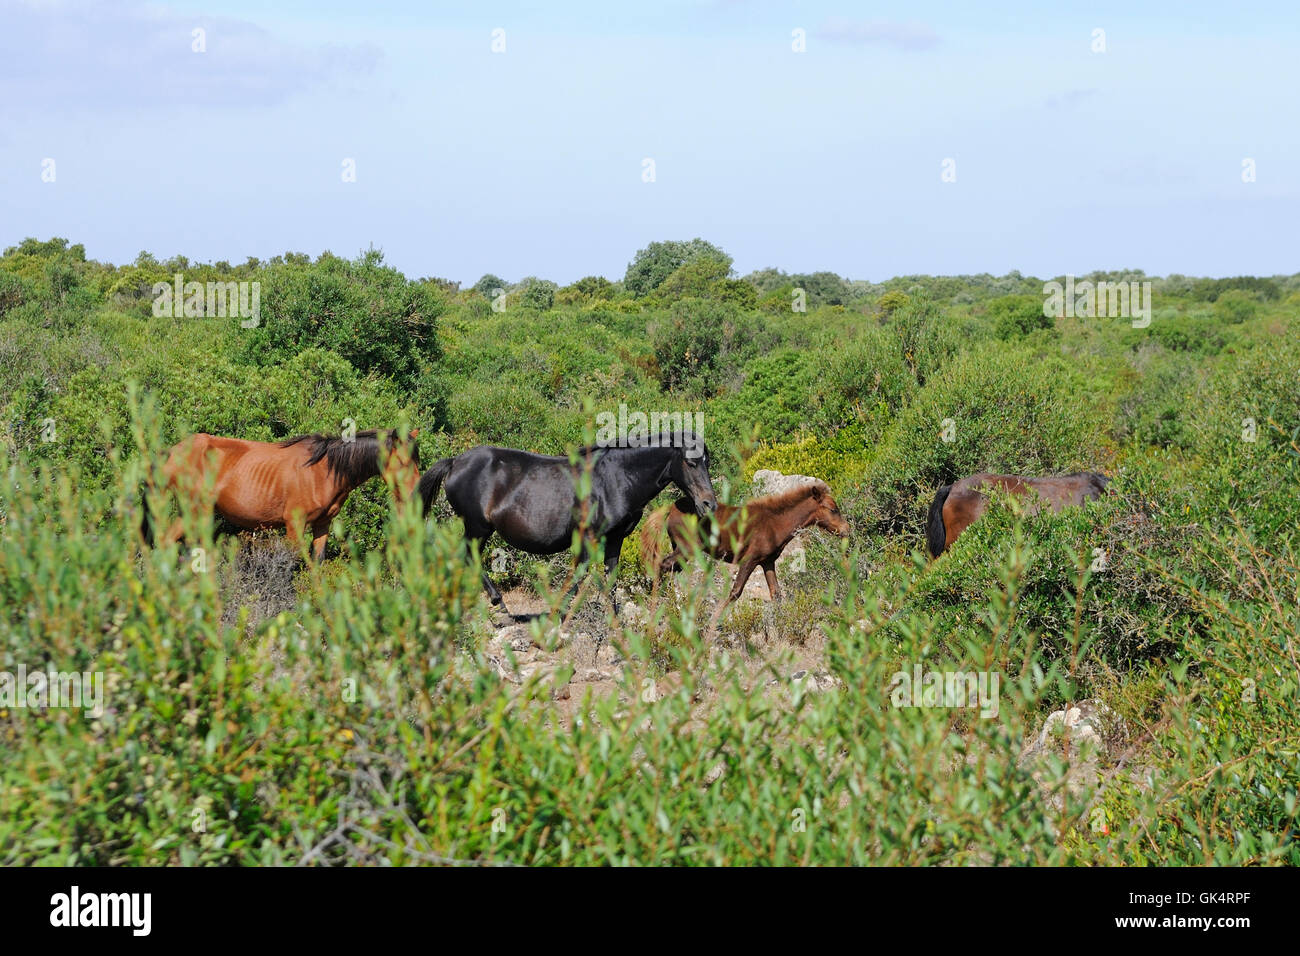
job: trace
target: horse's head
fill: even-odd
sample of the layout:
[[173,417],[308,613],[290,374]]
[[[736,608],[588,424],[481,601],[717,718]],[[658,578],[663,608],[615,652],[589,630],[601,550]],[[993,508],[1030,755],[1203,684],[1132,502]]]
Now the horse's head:
[[820,481],[811,486],[810,497],[817,506],[810,519],[809,523],[840,537],[849,537],[850,526],[847,520],[842,514],[827,485]]
[[718,504],[709,473],[710,458],[706,442],[693,435],[687,435],[679,447],[675,447],[675,452],[669,468],[669,475],[674,484],[691,498],[697,514],[701,515],[715,513]]
[[421,471],[417,438],[420,429],[411,429],[404,439],[397,430],[391,431],[385,435],[382,468],[382,476],[386,484],[391,488],[400,503],[415,498]]

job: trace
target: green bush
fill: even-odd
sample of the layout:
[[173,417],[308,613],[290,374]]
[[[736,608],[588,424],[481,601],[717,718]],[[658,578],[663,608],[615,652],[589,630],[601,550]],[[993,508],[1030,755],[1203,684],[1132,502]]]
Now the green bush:
[[1055,328],[1054,319],[1044,314],[1044,304],[1041,296],[1025,295],[1013,295],[991,299],[987,305],[988,313],[993,320],[997,337],[1005,341],[1021,339],[1038,330],[1051,330]]
[[1254,318],[1258,311],[1258,304],[1256,298],[1246,291],[1239,289],[1232,289],[1221,293],[1215,301],[1214,314],[1218,319],[1228,324],[1237,325]]
[[441,355],[436,330],[438,317],[446,310],[445,302],[434,288],[407,280],[399,272],[382,264],[382,255],[373,249],[352,262],[326,254],[311,265],[288,264],[269,269],[261,295],[261,322],[245,336],[244,356],[251,362],[264,365],[285,361],[305,348],[323,348],[336,352],[363,373],[374,371],[390,376],[406,385]]
[[747,356],[760,329],[755,320],[728,304],[702,299],[683,299],[673,304],[668,314],[657,319],[651,327],[651,342],[659,371],[659,380],[664,389],[690,388],[700,394],[709,394],[717,390],[724,380]]
[[558,287],[554,282],[529,277],[522,281],[519,299],[522,306],[542,311],[551,309],[555,303],[556,294]]

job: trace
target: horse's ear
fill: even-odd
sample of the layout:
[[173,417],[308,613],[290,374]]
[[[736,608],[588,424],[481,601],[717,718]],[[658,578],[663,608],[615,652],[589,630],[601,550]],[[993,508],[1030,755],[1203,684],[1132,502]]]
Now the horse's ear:
[[811,494],[814,499],[821,502],[826,496],[827,488],[822,482],[817,482],[811,486],[812,488]]

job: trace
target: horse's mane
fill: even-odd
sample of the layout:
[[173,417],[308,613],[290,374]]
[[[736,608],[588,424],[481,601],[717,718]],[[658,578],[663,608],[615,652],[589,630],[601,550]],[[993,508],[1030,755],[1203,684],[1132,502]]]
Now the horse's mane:
[[759,510],[779,512],[810,496],[816,488],[820,488],[825,494],[830,495],[829,486],[821,479],[810,482],[802,483],[784,491],[758,497],[742,503],[738,508],[744,508],[750,511]]
[[[310,443],[310,455],[303,467],[310,467],[324,459],[331,470],[339,477],[356,482],[363,482],[379,475],[380,429],[370,429],[356,432],[348,441],[341,436],[329,436],[317,433],[300,435],[279,442],[279,447],[286,448],[305,442]],[[397,432],[389,430],[386,435],[385,446],[390,453],[395,447],[397,442]],[[419,468],[418,445],[411,440],[412,459]]]
[[[745,508],[751,515],[756,512],[779,513],[811,495],[814,489],[820,487],[829,497],[830,493],[829,485],[819,479],[815,481],[803,483],[787,490],[754,498],[732,507],[737,511]],[[695,513],[691,499],[683,497],[676,504],[680,511],[690,514]]]
[[[624,445],[591,445],[581,447],[575,450],[575,455],[580,459],[606,452],[623,449],[636,450],[651,447],[667,447],[688,449],[702,445],[706,456],[708,455],[708,447],[706,442],[696,440],[693,432],[684,431],[667,435],[657,434],[650,434],[634,444],[630,442]],[[662,440],[666,437],[667,441]]]

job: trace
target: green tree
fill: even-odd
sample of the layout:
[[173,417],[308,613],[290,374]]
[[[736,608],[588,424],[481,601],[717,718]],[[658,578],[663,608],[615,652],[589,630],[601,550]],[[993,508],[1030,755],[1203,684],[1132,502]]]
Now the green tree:
[[910,297],[904,292],[897,290],[890,290],[881,295],[876,304],[877,309],[888,319],[897,309],[907,306],[911,301]]
[[657,295],[666,299],[678,299],[692,297],[710,297],[716,282],[728,278],[730,271],[730,265],[726,260],[709,256],[702,256],[687,262],[670,274],[655,290]]
[[624,282],[626,289],[638,297],[645,296],[656,290],[669,276],[688,263],[703,258],[718,260],[725,264],[724,274],[728,274],[732,264],[732,258],[716,246],[700,238],[687,241],[672,241],[652,242],[645,248],[638,251],[627,269]]
[[606,278],[599,276],[586,276],[559,290],[556,295],[556,301],[566,305],[584,304],[613,298],[616,292],[615,285]]
[[553,307],[558,286],[553,282],[532,277],[528,277],[521,281],[520,302],[523,306],[544,311]]
[[470,289],[487,298],[495,298],[498,289],[505,290],[509,288],[509,283],[494,274],[489,273],[482,276]]

